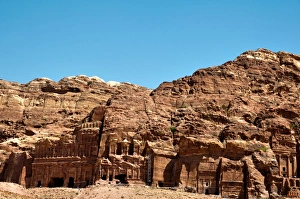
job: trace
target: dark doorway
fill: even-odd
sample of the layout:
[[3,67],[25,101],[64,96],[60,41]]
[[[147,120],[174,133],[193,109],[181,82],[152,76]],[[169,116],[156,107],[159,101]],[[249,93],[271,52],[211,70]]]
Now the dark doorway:
[[52,178],[48,185],[48,187],[62,187],[64,183],[64,179],[62,178]]
[[72,177],[69,178],[68,186],[69,188],[73,188],[74,186],[74,178]]
[[101,179],[103,180],[107,180],[105,179],[107,178],[105,174],[103,174]]
[[160,187],[164,187],[164,183],[162,181],[158,181],[158,186]]
[[111,175],[109,175],[109,181],[112,181],[113,180],[113,176]]
[[129,146],[129,149],[128,153],[129,155],[133,155],[134,151],[134,144],[131,143]]
[[122,147],[121,143],[117,143],[117,149],[116,153],[117,155],[121,155],[122,153]]
[[129,184],[128,183],[127,179],[126,174],[118,174],[120,175],[116,175],[115,178],[116,179],[118,179],[121,183],[125,184]]
[[37,187],[41,187],[41,181],[38,181]]
[[90,181],[88,180],[86,180],[86,185],[87,187],[90,183]]
[[206,189],[205,192],[206,195],[210,194],[209,193],[209,189]]

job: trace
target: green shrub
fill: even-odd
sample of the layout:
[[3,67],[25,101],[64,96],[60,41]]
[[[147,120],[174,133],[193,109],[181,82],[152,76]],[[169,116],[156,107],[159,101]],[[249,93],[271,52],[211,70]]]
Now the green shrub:
[[291,129],[295,129],[297,126],[297,124],[293,123],[291,123],[290,127]]
[[221,107],[225,112],[228,117],[229,115],[229,113],[230,105],[226,106],[224,103]]
[[187,108],[187,105],[186,104],[182,104],[179,108]]
[[171,126],[170,129],[172,133],[174,133],[176,129],[176,127],[175,126]]
[[91,81],[90,81],[86,84],[90,87],[91,86],[93,82]]
[[224,104],[221,106],[224,111],[228,110],[227,109],[227,106]]
[[265,146],[261,147],[258,149],[262,151],[265,152],[269,149]]

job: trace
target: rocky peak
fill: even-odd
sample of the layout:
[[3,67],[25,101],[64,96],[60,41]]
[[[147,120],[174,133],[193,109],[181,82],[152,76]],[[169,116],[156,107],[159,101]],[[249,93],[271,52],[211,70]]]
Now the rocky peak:
[[234,61],[244,60],[245,58],[248,59],[261,60],[267,62],[280,62],[280,60],[277,54],[269,50],[261,48],[258,49],[254,51],[254,50],[247,51],[238,56]]

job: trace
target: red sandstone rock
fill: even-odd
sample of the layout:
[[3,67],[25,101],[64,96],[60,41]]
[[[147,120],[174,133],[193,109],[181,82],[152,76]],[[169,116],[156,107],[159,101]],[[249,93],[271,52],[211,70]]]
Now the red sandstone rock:
[[[2,80],[0,85],[1,99],[0,128],[2,144],[0,145],[4,159],[12,151],[31,151],[31,155],[35,158],[34,143],[45,137],[56,145],[59,135],[73,134],[72,139],[80,139],[80,129],[89,128],[90,122],[100,122],[98,133],[94,132],[98,137],[97,153],[97,158],[89,168],[78,166],[92,172],[89,178],[93,183],[100,180],[129,182],[134,183],[140,182],[160,186],[185,186],[187,190],[211,194],[219,194],[230,197],[248,198],[265,197],[280,195],[297,196],[300,183],[299,131],[300,127],[299,108],[300,56],[284,52],[274,53],[264,48],[256,51],[247,51],[232,61],[227,62],[220,66],[197,70],[194,74],[171,82],[164,82],[156,89],[152,91],[145,88],[125,83],[121,84],[108,84],[98,79],[81,76],[73,78],[65,78],[58,82],[45,79],[36,79],[25,85],[7,82]],[[50,160],[43,154],[38,164],[47,165]],[[72,175],[68,172],[63,175],[57,170],[57,174],[65,180]],[[51,178],[55,178],[54,174],[48,173],[49,177],[42,180],[47,184]],[[64,160],[64,165],[73,164],[71,160]],[[95,145],[88,145],[85,150],[90,150]],[[2,161],[2,179],[5,172]],[[88,160],[80,159],[78,165]],[[75,183],[80,182],[75,176]],[[35,176],[31,178],[38,182]],[[33,165],[37,163],[34,159]]]

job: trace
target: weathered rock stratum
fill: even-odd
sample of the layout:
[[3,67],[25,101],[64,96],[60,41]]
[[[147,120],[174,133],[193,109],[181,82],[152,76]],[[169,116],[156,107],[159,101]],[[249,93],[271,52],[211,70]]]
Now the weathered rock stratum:
[[0,143],[1,180],[18,183],[28,187],[39,186],[58,186],[81,187],[97,183],[142,183],[154,186],[182,188],[187,191],[239,198],[276,198],[281,196],[300,197],[300,148],[299,144],[300,124],[299,110],[300,56],[285,52],[275,53],[265,49],[243,52],[235,60],[227,62],[220,66],[197,70],[194,74],[169,82],[164,82],[154,90],[127,83],[105,82],[95,77],[91,78],[84,76],[65,78],[57,82],[44,78],[36,79],[26,84],[21,84],[0,80]]

